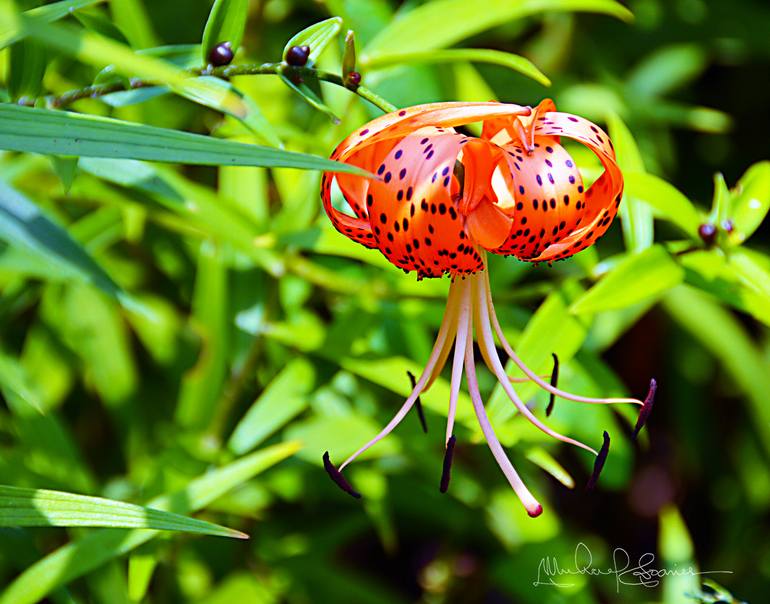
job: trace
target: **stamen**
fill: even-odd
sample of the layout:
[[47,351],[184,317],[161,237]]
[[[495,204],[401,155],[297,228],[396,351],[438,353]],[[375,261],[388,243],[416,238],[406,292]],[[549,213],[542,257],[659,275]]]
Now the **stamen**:
[[608,455],[610,443],[610,436],[605,430],[603,433],[603,444],[595,460],[592,474],[586,485],[586,490],[590,491],[594,489],[600,474],[605,464]]
[[331,461],[328,450],[323,454],[323,463],[326,471],[334,482],[345,492],[357,499],[361,499],[361,494],[357,492]]
[[412,392],[388,424],[373,438],[357,450],[340,465],[340,472],[360,455],[384,438],[400,423],[412,407],[420,393],[426,388],[426,384],[434,371],[439,373],[445,361],[444,351],[447,341],[451,342],[455,336],[457,327],[456,320],[459,290],[463,285],[453,282],[450,288],[445,314],[431,355],[415,387]]
[[616,404],[627,403],[641,405],[645,404],[640,400],[632,398],[599,398],[585,397],[567,392],[554,387],[544,380],[530,369],[515,352],[505,337],[494,309],[488,277],[485,273],[483,286],[486,290],[487,302],[487,307],[492,326],[505,352],[529,379],[545,390],[552,393],[561,398],[577,402],[592,404]]
[[464,352],[471,327],[471,307],[472,303],[470,282],[466,281],[460,302],[459,317],[457,321],[456,334],[450,386],[450,397],[447,417],[446,434],[446,444],[452,436],[455,421],[457,404],[463,373]]
[[[559,372],[559,363],[558,356],[553,352],[552,355],[554,362],[550,383],[552,387],[556,388],[558,380]],[[546,416],[549,417],[553,410],[555,402],[555,396],[554,392],[549,392],[549,401],[548,405],[546,409]]]
[[508,480],[509,483],[531,517],[539,516],[542,512],[542,507],[532,495],[523,482],[509,460],[496,436],[487,416],[486,411],[480,393],[476,377],[472,338],[467,339],[465,354],[465,367],[469,392],[478,421],[488,445],[499,466]]
[[640,431],[645,424],[652,410],[657,387],[657,383],[655,379],[651,379],[649,389],[643,405],[638,417],[633,433],[633,438],[635,441]]
[[[485,357],[490,361],[493,372],[506,393],[522,415],[543,432],[563,442],[577,446],[591,452],[596,455],[596,451],[584,443],[558,433],[540,421],[522,401],[512,386],[497,354],[489,321],[489,315],[486,303],[485,292],[485,274],[472,280],[477,299],[477,308],[479,315],[477,330],[477,338],[480,348],[486,352]],[[466,374],[470,373],[466,366]]]
[[443,463],[441,480],[439,489],[441,493],[446,493],[448,489],[451,476],[451,467],[456,439],[454,435],[452,435],[447,442]]
[[[418,395],[415,401],[415,405],[416,409],[423,431],[427,435],[428,429],[421,402],[420,396]],[[407,374],[410,380],[413,391],[416,390],[417,385],[415,376],[411,371],[407,370]]]

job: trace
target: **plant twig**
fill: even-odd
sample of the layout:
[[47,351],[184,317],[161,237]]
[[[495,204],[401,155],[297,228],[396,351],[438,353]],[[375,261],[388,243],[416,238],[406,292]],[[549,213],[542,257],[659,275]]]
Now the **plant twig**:
[[[345,83],[340,75],[322,71],[318,71],[312,68],[293,66],[279,62],[274,63],[231,65],[213,68],[209,67],[189,70],[190,75],[195,76],[206,75],[226,79],[236,76],[253,75],[284,75],[288,77],[300,79],[304,76],[313,76],[318,79],[347,89],[376,106],[385,112],[391,112],[397,109],[396,107],[366,87],[359,85]],[[98,98],[112,93],[159,85],[163,84],[134,78],[128,81],[128,86],[123,82],[118,82],[100,85],[94,85],[69,91],[57,96],[51,96],[45,97],[46,106],[53,108],[61,108],[86,98]]]

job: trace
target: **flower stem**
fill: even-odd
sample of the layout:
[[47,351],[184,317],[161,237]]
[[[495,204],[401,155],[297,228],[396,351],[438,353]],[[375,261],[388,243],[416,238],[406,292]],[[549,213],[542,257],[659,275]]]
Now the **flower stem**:
[[[215,68],[209,67],[189,70],[190,75],[197,76],[206,75],[226,79],[236,76],[253,75],[282,75],[299,78],[313,76],[318,79],[347,89],[376,106],[386,113],[394,111],[398,108],[363,85],[346,84],[341,76],[333,73],[316,70],[310,67],[291,66],[281,62],[274,63],[230,65]],[[127,86],[122,82],[111,83],[102,85],[94,85],[69,91],[57,96],[45,96],[46,106],[53,108],[61,108],[86,98],[97,98],[113,93],[153,86],[162,84],[134,78],[130,80]],[[24,104],[32,104],[28,99]]]

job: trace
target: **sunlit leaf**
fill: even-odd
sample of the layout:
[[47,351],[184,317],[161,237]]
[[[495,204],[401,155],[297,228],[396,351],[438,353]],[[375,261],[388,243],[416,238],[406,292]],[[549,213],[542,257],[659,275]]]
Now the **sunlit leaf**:
[[242,41],[248,15],[249,4],[248,0],[215,0],[210,12],[204,31],[201,45],[202,59],[205,65],[208,61],[209,53],[218,43],[229,42],[234,54],[238,49]]
[[[125,554],[142,544],[158,536],[158,530],[122,529],[118,530],[94,532],[56,550],[28,568],[11,582],[0,596],[0,604],[33,604],[43,598],[53,590],[89,572],[110,560]],[[148,503],[148,507],[180,514],[186,514],[200,510],[225,493],[297,452],[301,446],[295,442],[286,442],[256,452],[215,470],[209,472],[192,481],[182,491],[156,498]]]
[[611,0],[524,0],[517,2],[504,2],[493,0],[480,0],[474,3],[463,0],[438,0],[417,7],[398,16],[367,45],[363,53],[368,61],[378,56],[398,52],[422,51],[446,47],[467,37],[503,23],[547,11],[583,11],[603,13],[628,20],[631,16],[630,12],[620,4]]
[[360,169],[323,158],[265,147],[240,143],[189,133],[94,116],[0,104],[0,147],[9,150],[48,154],[93,157],[133,159],[209,165],[240,165],[301,168],[361,173]]
[[629,172],[624,174],[627,195],[642,201],[652,207],[655,211],[656,215],[677,225],[692,237],[697,238],[698,228],[701,222],[700,214],[693,204],[679,191],[675,187],[656,176],[647,173]]
[[40,527],[38,526],[136,528],[197,533],[211,535],[241,538],[248,537],[244,533],[207,522],[155,509],[108,499],[42,489],[31,489],[0,485],[0,526],[6,527],[17,526]]
[[483,49],[462,48],[456,49],[398,52],[387,54],[378,54],[362,65],[370,69],[375,69],[399,64],[426,63],[479,62],[503,66],[518,72],[546,86],[550,86],[551,82],[530,60],[522,56],[497,50]]
[[[24,13],[25,16],[49,22],[56,21],[65,17],[82,8],[89,7],[103,2],[106,0],[63,0],[34,8]],[[0,7],[0,16],[3,16],[4,20],[0,34],[0,49],[4,48],[10,44],[24,37],[23,31],[18,28],[18,24],[10,11],[10,6],[5,7]]]
[[[638,252],[648,248],[653,244],[654,228],[651,208],[626,192],[625,197],[620,207],[620,214],[626,248],[630,251]],[[628,128],[616,114],[612,112],[607,117],[609,133],[614,145],[618,162],[624,173],[633,172],[644,172],[645,168],[641,155],[632,134]]]
[[578,314],[594,313],[612,309],[625,307],[659,297],[668,290],[681,283],[684,277],[684,270],[662,246],[653,246],[643,252],[626,257],[570,307],[571,312]]
[[243,454],[253,448],[304,410],[308,404],[308,396],[313,389],[315,372],[312,365],[299,357],[287,365],[268,385],[244,415],[236,426],[228,442],[228,448],[237,454]]
[[751,166],[738,182],[733,195],[731,218],[733,222],[735,230],[731,237],[739,243],[749,238],[765,219],[770,208],[770,162],[764,161]]
[[328,45],[340,32],[342,25],[342,19],[339,17],[333,17],[314,24],[295,34],[286,44],[284,48],[284,56],[287,50],[293,46],[298,46],[307,45],[310,49],[310,53],[308,59],[308,64],[313,66]]

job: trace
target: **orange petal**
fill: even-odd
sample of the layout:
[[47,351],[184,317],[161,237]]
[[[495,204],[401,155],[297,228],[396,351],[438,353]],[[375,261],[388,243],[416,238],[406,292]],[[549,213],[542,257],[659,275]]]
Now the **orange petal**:
[[566,237],[581,223],[584,206],[584,190],[581,176],[571,157],[562,146],[544,137],[537,137],[532,153],[528,154],[518,142],[506,147],[508,163],[513,182],[512,186],[516,204],[512,213],[514,220],[509,236],[501,247],[492,251],[499,254],[513,254],[524,261],[537,257],[550,245]]
[[395,265],[405,270],[417,270],[421,276],[430,277],[439,276],[446,271],[455,274],[474,272],[483,268],[481,257],[465,233],[462,216],[458,210],[459,185],[453,171],[458,152],[467,137],[453,132],[426,137],[419,133],[411,134],[397,143],[383,160],[382,180],[370,181],[366,202],[374,235],[379,249]]
[[369,248],[376,248],[376,242],[368,220],[347,215],[333,207],[331,200],[331,187],[333,175],[329,173],[325,173],[322,178],[321,189],[323,206],[333,225],[338,231],[352,240]]
[[561,112],[551,112],[537,118],[535,132],[537,136],[567,136],[589,147],[599,158],[605,169],[603,173],[586,192],[584,210],[581,225],[567,237],[549,247],[533,261],[547,261],[565,258],[578,252],[591,245],[606,232],[615,216],[622,197],[623,187],[623,175],[616,161],[613,145],[608,136],[601,128],[581,117]]
[[486,249],[493,250],[501,246],[506,240],[511,229],[513,219],[507,216],[491,202],[486,198],[466,217],[466,226],[473,240]]

